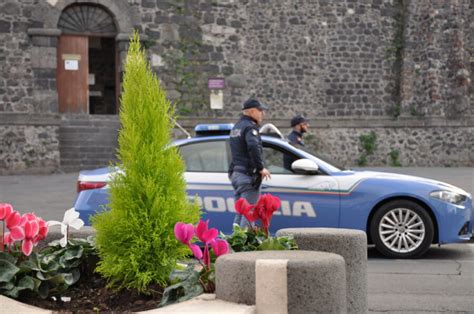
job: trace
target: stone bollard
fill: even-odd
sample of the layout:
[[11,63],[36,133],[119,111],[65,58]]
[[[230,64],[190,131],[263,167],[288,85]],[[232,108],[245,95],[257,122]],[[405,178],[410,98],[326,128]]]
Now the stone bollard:
[[346,266],[347,294],[347,309],[348,313],[365,313],[368,311],[367,288],[367,244],[366,233],[359,230],[327,228],[290,228],[277,231],[276,236],[286,236],[292,234],[300,250],[320,251],[338,254],[344,258]]
[[339,255],[322,252],[300,251],[255,251],[230,254],[219,257],[216,262],[216,298],[226,301],[251,305],[256,304],[258,314],[275,313],[346,313],[346,301],[345,266],[343,258]]

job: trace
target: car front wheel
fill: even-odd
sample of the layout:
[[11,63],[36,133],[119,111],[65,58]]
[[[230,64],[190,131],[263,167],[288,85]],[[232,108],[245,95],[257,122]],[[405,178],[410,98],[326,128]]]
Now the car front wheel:
[[414,202],[407,200],[396,200],[385,204],[378,208],[371,221],[370,230],[372,238],[377,250],[385,256],[395,258],[416,258],[422,256],[429,248],[433,240],[434,234],[434,228],[432,220],[426,209]]

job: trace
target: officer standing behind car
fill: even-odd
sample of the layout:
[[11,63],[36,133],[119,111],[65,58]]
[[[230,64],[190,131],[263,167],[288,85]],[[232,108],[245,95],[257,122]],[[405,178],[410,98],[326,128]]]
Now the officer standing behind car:
[[[300,115],[296,115],[296,116],[292,118],[290,123],[292,128],[291,132],[288,136],[289,143],[298,148],[301,148],[305,146],[303,139],[303,134],[307,132],[309,127],[308,120],[304,116]],[[291,164],[296,160],[293,156],[286,154],[285,153],[283,163],[284,161],[284,168],[292,172]]]
[[291,144],[295,146],[304,146],[303,135],[303,134],[307,132],[309,128],[309,124],[307,119],[303,116],[301,115],[297,115],[291,119],[291,126],[293,129],[289,135],[288,134],[288,139]]
[[[230,136],[230,146],[232,157],[232,161],[229,170],[229,175],[235,194],[235,200],[242,198],[246,199],[250,204],[255,204],[258,200],[260,192],[260,186],[263,179],[270,179],[272,174],[264,167],[262,142],[259,132],[259,128],[264,116],[264,111],[268,108],[256,99],[249,99],[242,105],[242,115],[231,131]],[[234,223],[242,227],[252,226],[243,215],[236,214]]]

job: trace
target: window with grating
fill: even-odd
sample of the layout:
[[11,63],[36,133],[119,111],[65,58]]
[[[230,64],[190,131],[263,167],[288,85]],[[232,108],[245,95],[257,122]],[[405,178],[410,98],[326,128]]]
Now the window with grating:
[[57,27],[61,29],[63,34],[86,34],[109,35],[113,35],[117,32],[113,17],[103,8],[97,5],[73,5],[66,8],[61,14]]

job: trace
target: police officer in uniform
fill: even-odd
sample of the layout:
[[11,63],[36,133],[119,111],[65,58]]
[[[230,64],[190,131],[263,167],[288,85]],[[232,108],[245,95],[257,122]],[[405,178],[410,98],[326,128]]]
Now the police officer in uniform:
[[307,119],[303,116],[301,115],[297,115],[291,119],[291,126],[293,129],[289,135],[288,134],[288,139],[291,144],[295,146],[300,146],[304,147],[303,134],[307,132],[309,128],[309,124]]
[[[264,116],[264,112],[267,108],[264,104],[254,99],[249,99],[242,105],[242,115],[231,131],[230,136],[230,146],[232,157],[232,161],[229,170],[229,175],[235,194],[235,199],[244,198],[251,204],[255,204],[258,200],[260,192],[260,186],[263,179],[270,179],[272,174],[264,167],[262,142],[259,132],[259,128]],[[251,226],[244,216],[237,214],[233,222],[242,227]]]
[[[291,119],[291,127],[293,128],[291,132],[288,136],[289,143],[298,148],[301,148],[305,146],[303,139],[303,134],[308,131],[309,125],[308,121],[303,115],[297,115]],[[284,168],[292,172],[291,164],[296,160],[293,156],[286,154],[285,153],[283,163],[284,161]]]

